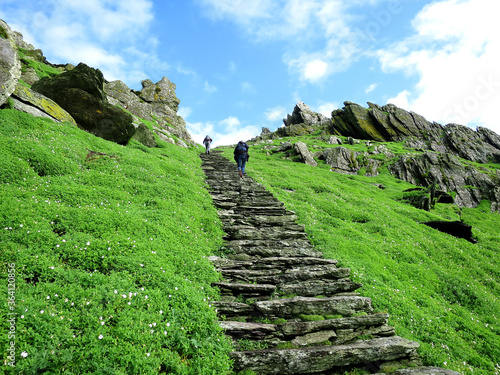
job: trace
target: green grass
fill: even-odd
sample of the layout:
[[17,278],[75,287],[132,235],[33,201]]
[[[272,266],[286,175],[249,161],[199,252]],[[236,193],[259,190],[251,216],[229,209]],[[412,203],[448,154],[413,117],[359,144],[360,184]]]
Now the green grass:
[[[15,341],[16,367],[9,373],[18,374],[48,373],[53,374],[224,374],[230,372],[229,353],[231,346],[218,326],[216,312],[211,303],[219,297],[210,284],[220,278],[207,258],[220,248],[223,234],[220,223],[204,185],[199,156],[201,149],[184,149],[163,142],[159,148],[149,149],[135,142],[125,147],[101,139],[67,124],[58,124],[5,108],[0,111],[0,236],[2,269],[0,273],[2,297],[15,298],[15,310],[8,310],[3,302],[0,311],[1,343]],[[15,338],[8,337],[8,321],[15,311]],[[8,295],[8,275],[15,274],[15,289]],[[3,366],[9,353],[4,349],[2,353]],[[11,367],[1,366],[8,374]],[[89,155],[89,149],[100,154]]]
[[[460,220],[460,210],[452,205],[437,204],[435,209],[430,212],[417,209],[402,201],[404,190],[415,186],[393,178],[385,167],[378,177],[352,176],[332,173],[323,161],[313,167],[283,159],[279,153],[267,156],[263,145],[249,148],[251,157],[247,167],[248,175],[262,183],[291,210],[295,211],[314,245],[328,258],[338,259],[340,267],[351,267],[353,281],[363,282],[362,294],[372,298],[375,311],[391,313],[390,324],[394,326],[398,335],[420,342],[419,352],[425,364],[448,368],[466,374],[500,374],[500,265],[498,253],[500,246],[500,214],[489,212],[489,202],[485,201],[475,209],[462,208],[462,220],[473,227],[473,234],[478,240],[477,245],[445,234],[419,223],[431,220]],[[232,150],[226,148],[225,153],[230,158]],[[384,184],[384,191],[378,188],[375,184]],[[311,146],[313,140],[305,140]]]

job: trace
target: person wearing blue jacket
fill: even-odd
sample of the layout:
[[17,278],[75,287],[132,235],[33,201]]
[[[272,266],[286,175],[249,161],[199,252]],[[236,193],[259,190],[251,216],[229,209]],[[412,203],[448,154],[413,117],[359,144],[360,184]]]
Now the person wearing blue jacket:
[[248,151],[249,147],[244,141],[240,141],[236,146],[234,150],[234,160],[237,162],[239,175],[241,178],[245,172],[245,167],[247,160],[248,162],[249,156]]

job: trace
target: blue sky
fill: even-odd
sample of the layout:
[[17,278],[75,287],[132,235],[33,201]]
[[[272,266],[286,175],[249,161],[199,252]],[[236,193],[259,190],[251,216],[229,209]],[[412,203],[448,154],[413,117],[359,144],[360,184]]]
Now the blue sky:
[[22,33],[26,41],[41,49],[50,63],[83,63],[103,71],[106,80],[122,80],[132,89],[141,90],[141,80],[148,78],[155,82],[165,76],[178,86],[176,92],[181,101],[180,110],[194,139],[200,143],[206,134],[210,134],[216,145],[232,144],[259,135],[264,126],[274,131],[299,100],[329,117],[333,109],[342,107],[345,100],[365,106],[367,101],[381,104],[392,103],[444,125],[453,122],[474,127],[484,126],[500,134],[500,122],[497,108],[500,101],[500,1],[494,0],[203,0],[1,0],[0,17],[13,29]]

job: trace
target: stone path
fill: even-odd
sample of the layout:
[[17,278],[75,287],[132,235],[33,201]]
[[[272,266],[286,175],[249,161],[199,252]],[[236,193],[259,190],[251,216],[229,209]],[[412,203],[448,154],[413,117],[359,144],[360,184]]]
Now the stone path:
[[[417,353],[418,343],[396,336],[394,328],[388,325],[389,314],[374,314],[370,299],[360,295],[355,291],[363,285],[349,280],[350,269],[338,268],[336,260],[323,259],[321,253],[315,250],[309,241],[303,227],[295,222],[297,217],[260,184],[246,176],[242,178],[238,176],[236,164],[223,157],[215,150],[209,155],[201,154],[207,184],[225,231],[224,255],[210,258],[223,277],[223,282],[217,283],[221,293],[221,301],[216,302],[221,325],[233,340],[237,350],[231,353],[235,373],[244,370],[252,370],[256,374],[341,374],[352,368],[361,368],[376,373],[420,364]],[[417,374],[458,374],[441,369],[421,368]]]

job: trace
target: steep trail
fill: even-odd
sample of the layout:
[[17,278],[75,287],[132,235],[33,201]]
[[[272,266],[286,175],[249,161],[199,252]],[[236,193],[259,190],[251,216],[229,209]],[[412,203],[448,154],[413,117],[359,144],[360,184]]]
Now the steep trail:
[[225,231],[224,256],[210,258],[223,277],[223,281],[214,285],[221,290],[221,301],[216,302],[221,325],[233,340],[236,350],[230,354],[234,362],[234,371],[252,370],[256,374],[342,374],[349,369],[360,368],[375,374],[400,369],[394,374],[458,374],[452,371],[435,368],[414,368],[421,364],[417,353],[418,343],[396,336],[394,328],[388,325],[389,314],[373,313],[371,299],[356,292],[362,285],[349,280],[350,269],[337,267],[337,261],[323,258],[321,253],[315,250],[308,239],[303,227],[295,222],[297,217],[260,184],[246,176],[240,179],[235,165],[215,150],[209,155],[200,155],[210,193]]

